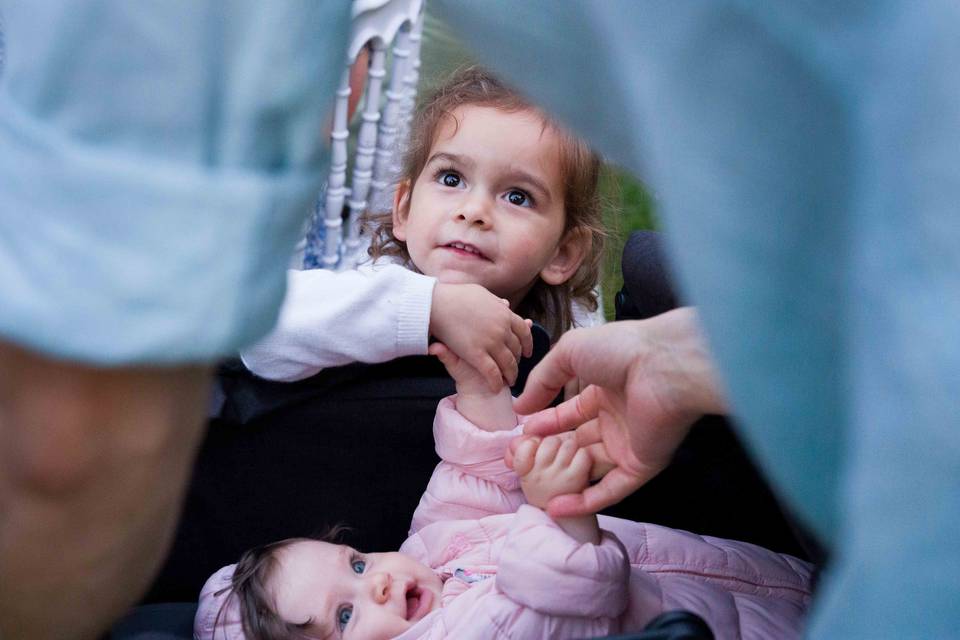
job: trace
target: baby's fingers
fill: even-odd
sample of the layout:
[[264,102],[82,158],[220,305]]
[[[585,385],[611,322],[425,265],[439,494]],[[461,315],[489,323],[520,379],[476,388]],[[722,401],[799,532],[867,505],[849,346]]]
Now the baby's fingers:
[[626,473],[617,467],[611,471],[598,483],[584,489],[582,493],[557,496],[550,500],[548,507],[549,514],[554,517],[564,517],[593,514],[624,499],[641,486],[637,478]]
[[438,359],[452,375],[451,369],[459,363],[460,358],[444,344],[440,342],[435,342],[428,346],[428,353],[438,358]]
[[556,466],[565,468],[571,465],[576,453],[580,450],[574,437],[569,437],[563,438],[559,435],[554,437],[561,438],[561,443],[557,452],[554,462]]
[[522,477],[529,473],[532,469],[534,465],[534,457],[539,445],[539,438],[525,438],[518,443],[512,458],[512,467],[517,475]]
[[591,475],[593,461],[590,454],[587,449],[579,448],[575,450],[573,458],[568,467],[572,474],[583,477],[586,480],[593,479]]
[[550,436],[541,441],[536,453],[535,461],[536,467],[545,467],[549,465],[553,462],[562,443],[562,439],[556,436]]

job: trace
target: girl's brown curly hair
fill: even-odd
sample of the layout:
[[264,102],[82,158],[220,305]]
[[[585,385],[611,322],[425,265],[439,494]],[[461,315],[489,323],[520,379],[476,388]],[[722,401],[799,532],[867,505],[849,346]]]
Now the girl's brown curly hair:
[[[597,309],[596,287],[599,281],[605,236],[598,185],[601,160],[588,146],[483,68],[471,66],[457,72],[422,104],[413,121],[399,182],[408,181],[412,188],[427,162],[432,147],[441,125],[446,117],[451,117],[456,108],[466,105],[492,107],[510,113],[532,110],[541,116],[545,127],[552,129],[560,138],[560,167],[564,186],[565,238],[568,233],[583,233],[588,244],[582,264],[570,279],[561,285],[549,285],[539,279],[514,311],[543,325],[555,341],[565,331],[573,327],[573,304],[577,303],[590,312]],[[409,268],[416,270],[405,243],[396,239],[393,234],[392,211],[368,211],[360,218],[364,233],[370,237],[369,255],[375,260],[384,256],[393,257]]]

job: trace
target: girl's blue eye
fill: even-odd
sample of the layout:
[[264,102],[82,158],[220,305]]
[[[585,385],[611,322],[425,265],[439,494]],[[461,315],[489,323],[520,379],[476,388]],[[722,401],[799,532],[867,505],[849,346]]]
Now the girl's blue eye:
[[441,180],[444,185],[448,187],[456,187],[460,185],[461,179],[459,175],[453,172],[447,171],[441,174]]
[[517,206],[526,206],[530,204],[530,199],[528,195],[522,191],[518,190],[512,190],[507,193],[507,198],[510,203]]
[[341,632],[349,622],[352,616],[352,607],[348,606],[344,606],[339,609],[337,613],[337,623],[338,627]]
[[365,561],[357,559],[352,561],[351,566],[355,573],[362,574],[365,570]]

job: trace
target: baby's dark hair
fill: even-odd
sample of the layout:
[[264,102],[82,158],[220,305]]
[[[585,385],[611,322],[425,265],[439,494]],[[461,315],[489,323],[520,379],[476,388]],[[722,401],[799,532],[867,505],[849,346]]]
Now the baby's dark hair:
[[[456,108],[467,105],[491,107],[510,113],[532,111],[542,116],[544,127],[554,130],[560,139],[560,166],[564,187],[564,235],[573,232],[584,234],[589,244],[582,264],[570,279],[559,285],[550,285],[539,279],[514,311],[543,325],[555,341],[565,331],[573,326],[573,303],[578,303],[590,312],[598,308],[595,288],[599,280],[605,235],[598,186],[601,160],[587,145],[485,69],[473,65],[457,72],[422,104],[413,121],[399,182],[408,181],[412,187],[428,161],[430,152],[443,122]],[[391,211],[367,211],[361,219],[364,231],[370,238],[369,254],[375,260],[383,256],[397,257],[408,268],[415,268],[405,243],[394,237]]]
[[[269,582],[278,565],[278,552],[294,543],[319,540],[327,542],[338,543],[344,532],[348,531],[347,527],[335,526],[321,536],[289,538],[253,548],[245,552],[237,563],[233,573],[230,586],[226,588],[232,591],[230,597],[237,598],[244,634],[247,640],[290,640],[300,639],[309,640],[313,637],[307,633],[308,622],[294,623],[283,620],[277,612],[274,599],[268,588]],[[221,613],[229,601],[228,597],[221,609]]]

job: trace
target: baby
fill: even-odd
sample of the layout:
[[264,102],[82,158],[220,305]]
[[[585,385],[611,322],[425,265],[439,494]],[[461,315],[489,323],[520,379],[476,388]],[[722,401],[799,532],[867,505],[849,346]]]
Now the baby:
[[475,67],[459,72],[422,105],[412,125],[410,142],[391,211],[366,213],[365,220],[373,262],[343,273],[320,270],[288,272],[288,293],[273,333],[240,354],[248,369],[267,379],[289,381],[309,377],[324,368],[355,362],[380,362],[407,355],[424,355],[431,335],[481,371],[492,390],[516,379],[518,356],[532,352],[532,341],[525,317],[542,324],[554,339],[598,306],[595,293],[604,236],[598,194],[599,159],[588,147],[486,71]]
[[249,551],[238,562],[215,573],[202,589],[194,633],[198,640],[270,640],[284,638],[334,638],[374,640],[428,638],[586,638],[639,630],[660,613],[676,609],[690,610],[704,618],[718,638],[797,638],[810,596],[810,564],[745,543],[704,537],[667,528],[596,515],[554,520],[542,509],[553,496],[581,491],[590,480],[592,461],[587,450],[578,448],[573,438],[557,436],[523,440],[516,449],[511,470],[503,460],[511,440],[522,433],[507,390],[490,391],[482,375],[440,342],[430,346],[456,381],[457,394],[440,402],[434,425],[436,448],[441,459],[414,514],[410,536],[398,552],[366,553],[326,540],[290,539]]

